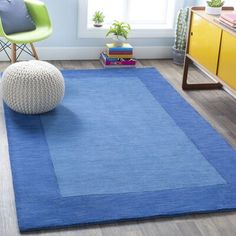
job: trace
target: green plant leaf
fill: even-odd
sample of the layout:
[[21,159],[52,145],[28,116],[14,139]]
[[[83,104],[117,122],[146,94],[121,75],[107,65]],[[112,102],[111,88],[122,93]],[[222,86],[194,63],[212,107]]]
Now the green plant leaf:
[[129,24],[124,22],[120,22],[116,20],[115,20],[109,29],[106,35],[106,37],[112,34],[112,35],[124,37],[126,40],[128,37],[128,35],[131,29],[130,25]]
[[100,24],[104,22],[104,19],[105,17],[102,11],[96,11],[93,16],[92,21],[96,22],[94,23],[99,23]]
[[207,1],[207,5],[210,7],[222,7],[223,6],[225,2],[221,0],[209,0],[211,1]]

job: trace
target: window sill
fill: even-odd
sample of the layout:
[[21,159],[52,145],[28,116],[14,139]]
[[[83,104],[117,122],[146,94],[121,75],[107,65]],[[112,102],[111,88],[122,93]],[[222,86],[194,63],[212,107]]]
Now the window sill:
[[[166,28],[152,29],[153,28],[145,29],[132,29],[132,30],[129,35],[129,38],[165,38],[174,37],[174,31],[173,27],[164,27]],[[100,27],[102,28],[96,27],[98,28],[94,27],[90,26],[90,27],[84,29],[82,28],[79,29],[79,33],[78,37],[81,38],[105,38],[108,30],[108,27]]]

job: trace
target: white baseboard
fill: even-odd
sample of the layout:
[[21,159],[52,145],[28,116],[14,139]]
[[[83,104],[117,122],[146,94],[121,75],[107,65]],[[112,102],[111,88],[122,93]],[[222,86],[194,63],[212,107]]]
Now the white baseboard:
[[[41,60],[91,60],[98,59],[100,53],[105,49],[102,47],[38,47],[37,49],[39,56]],[[155,46],[150,47],[135,47],[134,50],[134,57],[138,59],[167,59],[172,58],[172,51],[171,47],[167,46]],[[0,53],[0,61],[8,61],[8,59],[4,53]],[[20,60],[29,60],[30,58],[31,57],[26,54],[22,53]]]

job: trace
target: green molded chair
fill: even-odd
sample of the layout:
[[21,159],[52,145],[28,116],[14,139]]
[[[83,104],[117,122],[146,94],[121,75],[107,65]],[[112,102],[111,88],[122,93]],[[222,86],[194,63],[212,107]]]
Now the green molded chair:
[[[32,31],[16,33],[9,35],[5,34],[0,18],[0,37],[6,38],[7,42],[1,40],[0,43],[1,48],[0,51],[5,51],[5,52],[12,63],[16,62],[22,52],[28,53],[32,56],[37,60],[39,59],[35,48],[33,43],[43,40],[49,37],[52,33],[52,25],[48,13],[47,9],[44,3],[40,1],[36,0],[24,0],[30,15],[35,23],[36,29]],[[11,48],[11,57],[8,55],[7,48]],[[31,50],[27,47],[27,44],[30,44]],[[17,56],[18,49],[20,51]]]

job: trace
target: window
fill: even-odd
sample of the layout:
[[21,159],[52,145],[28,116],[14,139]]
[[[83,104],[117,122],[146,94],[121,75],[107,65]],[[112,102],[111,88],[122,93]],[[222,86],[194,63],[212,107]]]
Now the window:
[[236,1],[234,0],[226,0],[225,2],[225,6],[232,6],[236,7]]
[[[104,37],[106,31],[114,20],[124,21],[130,23],[132,30],[130,37],[172,37],[174,32],[174,25],[176,14],[179,8],[183,7],[183,0],[115,0],[79,0],[79,37]],[[103,12],[105,16],[105,20],[104,25],[102,29],[97,29],[93,27],[92,19],[94,12],[99,10]]]

